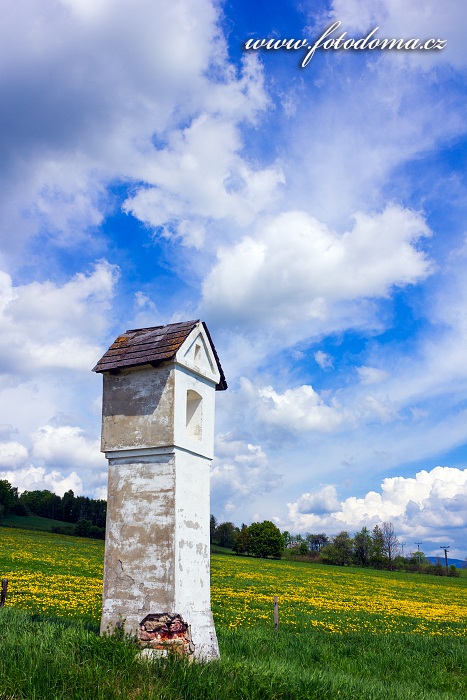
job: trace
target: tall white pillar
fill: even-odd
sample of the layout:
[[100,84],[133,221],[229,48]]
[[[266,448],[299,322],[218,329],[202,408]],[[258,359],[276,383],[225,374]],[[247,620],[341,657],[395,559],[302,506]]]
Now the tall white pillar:
[[102,435],[102,448],[109,462],[108,501],[101,632],[110,631],[121,624],[127,632],[138,636],[143,646],[160,649],[173,646],[181,652],[206,660],[218,657],[218,646],[210,605],[210,498],[209,471],[213,453],[215,391],[227,387],[218,357],[206,326],[198,321],[129,331],[118,337],[93,370],[104,376]]

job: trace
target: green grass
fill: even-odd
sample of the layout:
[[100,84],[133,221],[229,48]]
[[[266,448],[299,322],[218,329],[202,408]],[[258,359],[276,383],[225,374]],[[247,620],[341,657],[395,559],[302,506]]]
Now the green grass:
[[0,527],[2,527],[26,529],[50,532],[53,527],[73,527],[72,523],[52,519],[44,518],[40,516],[33,515],[27,516],[21,516],[10,514],[0,519]]
[[407,635],[392,637],[348,634],[339,639],[318,630],[304,631],[252,629],[238,631],[218,630],[222,659],[208,664],[191,664],[181,659],[160,660],[149,663],[138,659],[138,650],[131,642],[97,636],[97,629],[80,622],[38,617],[13,609],[4,608],[0,613],[0,636],[3,650],[0,656],[1,700],[105,700],[119,699],[214,700],[287,700],[344,698],[348,700],[436,700],[466,697],[467,649],[461,639],[438,638],[433,639]]
[[210,549],[212,554],[231,555],[236,556],[234,551],[232,549],[213,544],[212,543]]
[[[131,640],[98,636],[99,612],[97,601],[102,573],[103,542],[7,528],[0,531],[0,579],[9,574],[11,596],[0,612],[0,700],[215,700],[412,700],[443,700],[467,697],[467,649],[462,605],[467,589],[467,580],[317,566],[299,562],[266,561],[215,554],[213,558],[213,608],[222,659],[208,664],[190,663],[176,657],[149,663],[138,658],[138,649]],[[272,620],[272,595],[279,594],[279,631],[274,630]],[[25,595],[15,595],[20,584]]]

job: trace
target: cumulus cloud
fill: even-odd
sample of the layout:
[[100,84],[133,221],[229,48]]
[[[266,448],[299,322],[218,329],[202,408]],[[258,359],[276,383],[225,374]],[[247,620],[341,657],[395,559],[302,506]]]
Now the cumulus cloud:
[[333,392],[327,390],[319,393],[311,385],[305,384],[280,391],[269,385],[265,386],[242,377],[236,401],[236,406],[243,405],[243,410],[249,417],[249,423],[275,430],[270,436],[276,443],[284,438],[286,434],[295,435],[337,433],[375,423],[384,424],[400,418],[399,406],[392,401],[390,396],[384,393],[380,395],[358,392],[354,388],[338,389]]
[[20,491],[48,490],[61,496],[67,491],[71,489],[76,495],[80,495],[83,490],[83,484],[81,479],[75,471],[65,476],[58,470],[47,471],[45,467],[28,466],[12,471],[0,471],[0,478],[6,480]]
[[283,479],[270,468],[267,456],[261,446],[251,444],[235,439],[227,433],[216,436],[215,451],[215,457],[212,464],[211,474],[212,508],[218,518],[224,516],[231,520],[235,511],[246,503],[255,501],[258,497],[280,487]]
[[2,469],[22,466],[26,461],[28,457],[28,450],[24,445],[16,441],[12,441],[8,442],[0,442],[0,469]]
[[383,480],[380,491],[371,491],[361,498],[349,497],[339,503],[335,487],[327,486],[310,493],[304,493],[294,502],[288,504],[290,522],[297,531],[327,531],[330,535],[344,529],[354,532],[365,526],[370,528],[385,521],[393,521],[397,534],[404,538],[423,538],[435,553],[436,546],[441,540],[449,544],[464,557],[462,548],[467,530],[467,470],[438,466],[430,471],[422,470],[413,477],[390,477]]
[[92,440],[86,439],[83,430],[76,426],[57,426],[46,425],[37,429],[32,436],[32,454],[34,458],[41,460],[49,466],[61,466],[65,464],[69,467],[81,468],[85,465],[87,469],[98,468],[105,469],[107,463],[100,451],[100,441],[96,439]]
[[100,225],[110,205],[107,188],[114,181],[136,182],[139,188],[128,197],[124,208],[152,227],[165,226],[165,234],[177,233],[187,245],[203,245],[202,223],[195,216],[216,218],[228,215],[246,219],[268,203],[282,178],[280,168],[252,165],[241,155],[242,141],[238,126],[244,121],[253,122],[268,100],[263,84],[262,68],[254,56],[245,60],[240,77],[228,59],[226,44],[220,28],[218,10],[209,0],[183,0],[175,4],[166,0],[137,0],[131,5],[100,0],[92,11],[88,3],[72,0],[46,4],[28,0],[20,6],[8,0],[0,30],[0,85],[2,93],[2,134],[0,166],[5,232],[17,232],[6,241],[11,252],[25,237],[44,230],[63,246],[80,243],[87,228]]
[[105,261],[100,261],[89,274],[78,273],[62,285],[47,281],[15,286],[7,273],[0,271],[0,328],[3,340],[0,349],[0,373],[7,374],[15,372],[19,377],[46,369],[90,370],[98,357],[101,349],[98,340],[108,328],[107,315],[118,275],[116,268]]
[[29,490],[49,490],[61,496],[66,491],[71,489],[78,495],[83,492],[82,475],[87,474],[86,489],[89,493],[94,485],[95,498],[102,498],[106,490],[107,463],[101,452],[99,440],[86,438],[82,429],[76,426],[58,426],[46,425],[37,429],[31,436],[32,447],[29,451],[24,444],[14,441],[0,443],[0,478],[7,480],[20,491]]
[[336,488],[331,485],[327,485],[312,493],[303,493],[296,503],[296,512],[302,514],[312,514],[318,516],[334,512],[340,509],[341,505],[338,500]]
[[[156,151],[149,159],[149,165],[145,174],[146,185],[125,202],[124,209],[154,228],[163,227],[163,235],[168,237],[172,234],[181,237],[184,244],[200,248],[204,242],[203,222],[207,220],[226,218],[241,225],[249,224],[256,214],[271,204],[278,185],[284,181],[280,167],[253,168],[240,153],[243,147],[238,122],[244,116],[251,117],[255,114],[250,93],[253,86],[256,94],[260,93],[261,75],[255,62],[247,61],[244,67],[244,74],[240,80],[231,83],[231,91],[225,100],[224,108],[220,111],[218,102],[214,103],[216,114],[204,113],[192,121],[186,128],[172,131],[167,138],[167,146]],[[266,106],[265,93],[257,103],[257,108]]]
[[334,398],[328,403],[309,384],[294,388],[286,389],[283,393],[279,393],[271,386],[256,387],[249,379],[241,378],[241,391],[248,409],[260,422],[298,433],[309,431],[313,432],[330,433],[353,418],[341,408]]
[[[8,273],[0,272],[0,329],[3,340],[0,349],[0,421],[3,425],[4,442],[0,443],[0,468],[18,469],[21,488],[30,488],[29,480],[39,488],[82,490],[82,479],[86,479],[86,490],[103,486],[106,479],[106,462],[101,454],[98,436],[100,426],[100,388],[91,370],[102,353],[109,327],[112,322],[111,307],[119,270],[105,261],[99,261],[87,273],[78,272],[62,283],[47,281],[16,285]],[[96,409],[96,393],[99,399]]]
[[234,246],[219,248],[218,261],[206,278],[203,285],[203,308],[216,317],[263,326],[287,327],[297,323],[315,322],[322,328],[331,323],[337,307],[356,300],[386,297],[393,287],[417,283],[426,278],[432,268],[430,262],[416,244],[423,237],[430,236],[430,231],[421,215],[392,204],[378,215],[356,214],[353,229],[342,234],[333,231],[315,218],[302,211],[288,212],[272,218],[259,229],[255,237],[247,236]]

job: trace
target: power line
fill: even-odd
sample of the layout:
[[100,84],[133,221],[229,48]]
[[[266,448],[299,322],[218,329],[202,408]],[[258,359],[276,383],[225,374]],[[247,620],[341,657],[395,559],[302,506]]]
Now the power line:
[[445,554],[445,558],[446,574],[448,574],[448,556],[447,552],[450,548],[449,544],[448,546],[440,546],[440,548],[444,550]]
[[421,542],[415,542],[416,546],[417,544],[418,552],[418,557],[419,569],[421,569],[421,560],[420,545],[423,543]]

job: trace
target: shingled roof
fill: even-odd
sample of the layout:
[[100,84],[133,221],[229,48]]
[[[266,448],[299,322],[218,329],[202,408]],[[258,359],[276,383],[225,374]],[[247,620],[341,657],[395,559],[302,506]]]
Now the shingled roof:
[[[149,364],[155,367],[165,362],[172,360],[193,329],[199,324],[199,320],[185,322],[153,327],[127,330],[124,334],[118,336],[114,342],[98,362],[92,371],[99,372],[111,371],[116,372],[122,369]],[[202,322],[203,327],[209,340],[217,365],[220,375],[220,380],[216,387],[217,390],[224,390],[228,387],[225,378],[217,353],[206,325]]]

